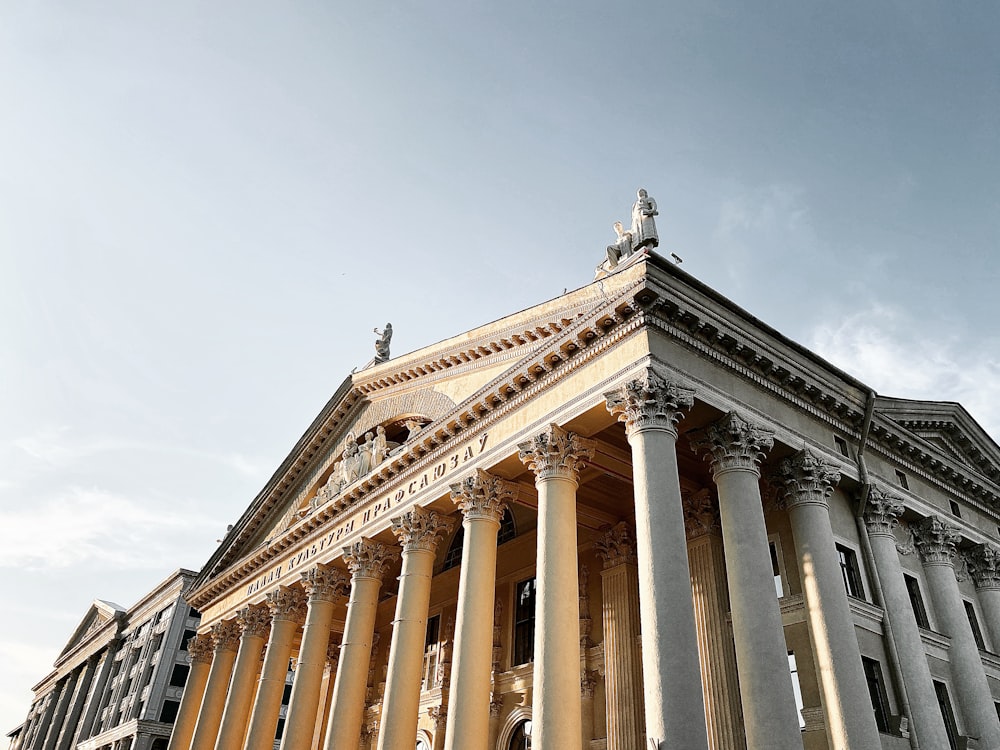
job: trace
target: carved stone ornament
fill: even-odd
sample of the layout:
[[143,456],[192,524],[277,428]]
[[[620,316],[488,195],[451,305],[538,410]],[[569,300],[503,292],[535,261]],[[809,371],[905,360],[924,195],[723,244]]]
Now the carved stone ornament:
[[785,507],[790,508],[802,505],[820,505],[828,508],[829,498],[840,479],[840,473],[837,467],[824,461],[810,450],[806,448],[781,462],[778,470],[771,480],[783,490],[782,494]]
[[241,609],[237,612],[237,620],[242,630],[243,636],[254,637],[265,637],[270,627],[271,620],[271,616],[267,607],[262,605],[252,605]]
[[515,501],[518,493],[518,487],[515,483],[504,480],[480,469],[474,475],[467,477],[459,483],[450,484],[451,499],[467,519],[493,521],[499,526],[507,505]]
[[427,714],[434,725],[436,731],[444,729],[447,717],[447,707],[442,705],[438,705],[436,706],[432,706],[427,709]]
[[398,558],[398,553],[381,543],[366,538],[362,538],[350,546],[343,548],[343,558],[354,579],[355,578],[373,578],[381,581],[384,577],[391,562]]
[[899,518],[904,511],[904,505],[900,499],[877,487],[872,487],[864,511],[864,519],[870,534],[894,537],[894,530],[899,522]]
[[306,607],[305,595],[302,590],[285,587],[279,587],[276,591],[268,592],[266,602],[271,612],[273,621],[287,621],[300,622],[304,620]]
[[945,564],[952,565],[957,553],[957,545],[961,537],[956,528],[947,523],[940,516],[931,516],[924,519],[913,528],[914,544],[924,564]]
[[240,628],[237,622],[233,620],[229,620],[213,624],[211,631],[211,637],[215,652],[226,651],[237,651],[240,635]]
[[495,692],[491,693],[490,710],[490,714],[491,718],[499,718],[503,705],[503,696]]
[[552,423],[548,429],[530,440],[518,444],[519,458],[536,476],[536,481],[553,477],[566,478],[578,483],[579,472],[594,455],[596,445],[595,441],[583,438]]
[[384,330],[380,332],[376,327],[373,332],[379,335],[379,339],[375,342],[376,357],[375,358],[376,362],[381,363],[389,360],[390,356],[390,344],[393,332],[391,323],[386,323]]
[[718,506],[714,499],[710,490],[705,488],[692,492],[682,491],[682,506],[684,515],[685,531],[688,541],[710,534],[719,535],[721,531],[720,515]]
[[603,559],[605,570],[623,564],[637,564],[635,536],[628,522],[623,521],[602,530],[602,534],[596,539],[594,544],[596,552]]
[[331,634],[326,653],[326,663],[329,665],[331,672],[336,673],[339,661],[341,649],[341,638],[343,637],[339,634]]
[[676,435],[676,426],[685,411],[693,407],[695,391],[665,379],[651,368],[647,368],[643,374],[627,382],[616,390],[604,394],[608,411],[620,421],[625,423],[627,436],[651,428],[666,430]]
[[401,516],[392,519],[391,531],[396,536],[403,548],[403,552],[422,551],[434,552],[442,539],[454,526],[454,521],[438,513],[415,506]]
[[202,635],[198,635],[189,639],[187,646],[188,658],[190,663],[211,663],[213,655],[213,644],[210,636]]
[[303,586],[310,602],[315,601],[335,602],[349,594],[350,580],[344,571],[328,565],[319,564],[301,574]]
[[706,459],[710,461],[713,474],[736,470],[748,471],[760,476],[760,463],[773,446],[774,440],[774,433],[750,422],[732,410],[714,423],[690,436],[690,445],[694,451],[706,450]]
[[597,670],[592,670],[584,669],[581,674],[581,697],[585,699],[593,699],[597,681]]
[[977,589],[1000,590],[1000,549],[990,544],[977,544],[965,554],[966,567],[974,582]]

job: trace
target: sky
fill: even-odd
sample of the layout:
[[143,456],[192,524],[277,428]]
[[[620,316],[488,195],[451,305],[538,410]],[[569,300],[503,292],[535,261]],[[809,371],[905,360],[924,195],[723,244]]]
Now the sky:
[[661,254],[682,256],[685,270],[886,396],[960,401],[994,438],[1000,438],[1000,44],[1000,4],[985,1],[785,2],[432,2],[20,2],[0,0],[0,602],[0,731],[22,722],[32,695],[95,597],[130,606],[178,566],[198,570],[348,373],[373,357],[374,328],[393,322],[392,354],[409,352],[587,284],[641,186],[657,201]]

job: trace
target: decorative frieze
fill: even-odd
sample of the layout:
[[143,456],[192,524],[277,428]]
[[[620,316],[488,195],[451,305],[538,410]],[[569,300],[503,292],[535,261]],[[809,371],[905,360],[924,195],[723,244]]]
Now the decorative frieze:
[[265,637],[270,627],[271,620],[271,616],[267,607],[262,605],[253,605],[240,609],[237,614],[237,621],[244,636],[253,637]]
[[597,555],[603,559],[605,569],[612,568],[618,565],[625,564],[635,565],[637,561],[635,536],[630,525],[623,521],[604,529],[602,534],[596,539],[594,544]]
[[189,663],[211,663],[213,652],[213,644],[210,636],[200,635],[192,637],[188,640],[187,649]]
[[1000,549],[990,544],[977,544],[968,551],[965,555],[966,566],[974,582],[977,589],[1000,590]]
[[747,420],[734,411],[731,411],[714,423],[690,435],[690,444],[693,450],[706,452],[705,458],[710,461],[714,475],[729,471],[747,471],[759,475],[761,462],[773,446],[774,440],[774,433]]
[[454,526],[454,521],[434,511],[416,506],[400,516],[392,519],[391,531],[399,541],[404,552],[423,551],[434,552],[442,539]]
[[319,564],[302,574],[302,582],[309,601],[335,602],[346,596],[349,591],[350,581],[346,573],[340,569],[327,565]]
[[898,525],[899,519],[905,508],[900,499],[877,487],[873,486],[870,490],[863,516],[870,534],[894,537],[894,530]]
[[604,394],[608,411],[620,421],[625,423],[627,435],[646,429],[662,429],[676,434],[676,426],[686,410],[690,409],[694,402],[694,390],[665,379],[651,368],[646,368],[640,376],[627,382],[616,390]]
[[217,623],[212,626],[210,636],[212,640],[215,653],[223,651],[236,651],[238,647],[240,635],[240,627],[236,621],[230,620]]
[[914,544],[924,564],[945,564],[952,565],[957,553],[957,545],[961,538],[956,528],[947,523],[940,517],[935,515],[924,519],[912,528]]
[[518,444],[519,458],[536,476],[537,480],[552,478],[563,478],[578,482],[579,473],[593,456],[596,448],[595,441],[583,438],[573,432],[565,430],[556,424],[551,424],[548,429],[529,440]]
[[270,611],[273,622],[281,621],[300,622],[304,620],[306,607],[305,595],[302,590],[285,587],[280,587],[276,590],[266,594],[266,603]]
[[515,501],[518,493],[518,487],[515,483],[504,480],[480,469],[473,475],[457,483],[450,484],[451,499],[463,513],[465,518],[473,520],[480,519],[500,523],[507,505]]
[[689,542],[706,535],[721,535],[720,515],[718,505],[709,489],[703,488],[693,492],[682,490],[682,507],[684,515],[685,531],[686,537]]
[[354,579],[369,578],[381,581],[384,577],[390,564],[398,557],[398,553],[381,543],[366,538],[362,538],[350,546],[343,548],[343,558]]
[[789,508],[801,505],[820,505],[828,508],[829,498],[840,479],[840,473],[836,466],[824,461],[816,454],[807,448],[783,460],[771,480],[781,488],[784,505]]

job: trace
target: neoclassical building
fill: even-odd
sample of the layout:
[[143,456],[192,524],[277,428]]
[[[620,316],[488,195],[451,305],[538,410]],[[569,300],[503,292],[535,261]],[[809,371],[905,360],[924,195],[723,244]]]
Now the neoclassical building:
[[11,750],[165,750],[189,672],[188,643],[194,640],[201,616],[183,600],[197,573],[181,569],[168,576],[129,610],[104,600],[95,600],[55,662],[53,671],[33,688],[35,696],[25,722],[11,734]]
[[[1000,748],[1000,529],[1000,448],[958,404],[886,398],[749,314],[657,254],[651,217],[640,245],[622,227],[593,284],[412,353],[389,357],[388,329],[373,364],[348,376],[204,567],[187,599],[203,616],[169,750],[653,750]],[[281,701],[291,666],[287,712]]]

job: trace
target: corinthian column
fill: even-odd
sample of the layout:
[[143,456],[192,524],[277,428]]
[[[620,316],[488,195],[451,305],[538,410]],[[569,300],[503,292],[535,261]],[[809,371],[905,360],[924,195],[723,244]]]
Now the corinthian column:
[[965,719],[966,733],[979,739],[981,747],[1000,748],[1000,722],[991,695],[985,672],[957,583],[953,563],[960,537],[956,529],[937,516],[929,516],[914,529],[914,543],[919,553],[928,583],[938,623],[943,633],[951,639],[949,654],[952,678],[958,699],[955,703]]
[[303,591],[282,586],[276,590],[268,593],[266,602],[271,614],[271,629],[254,703],[251,713],[245,746],[246,750],[272,750],[278,721],[294,636],[305,615],[305,597]]
[[424,646],[435,552],[442,537],[453,527],[453,521],[435,512],[415,507],[401,516],[392,519],[392,530],[402,545],[402,569],[388,663],[388,670],[377,750],[413,750],[416,740]]
[[646,637],[642,641],[643,681],[645,696],[645,729],[648,740],[658,748],[707,748],[708,744],[692,598],[676,452],[677,424],[693,403],[695,391],[667,381],[649,368],[644,374],[605,396],[609,411],[625,424],[628,440],[632,449],[641,628]]
[[602,601],[607,719],[607,750],[641,750],[645,732],[643,698],[643,672],[641,650],[639,645],[640,625],[640,607],[639,584],[634,534],[627,523],[621,522],[603,533],[595,542],[597,552],[604,562],[602,573]]
[[580,684],[580,667],[576,493],[579,481],[579,472],[594,453],[595,443],[552,424],[547,431],[519,445],[519,459],[535,474],[538,502],[536,570],[537,587],[533,683],[533,743],[540,748],[579,748],[582,742],[582,710]]
[[692,448],[706,451],[718,491],[735,644],[748,748],[802,748],[802,743],[779,607],[773,588],[771,562],[759,486],[760,462],[773,444],[773,433],[750,423],[733,411],[692,438]]
[[335,603],[347,593],[350,581],[344,571],[325,565],[318,565],[302,574],[303,585],[307,595],[308,610],[292,688],[281,746],[281,750],[309,750],[312,743],[330,635],[330,627]]
[[388,566],[397,555],[382,544],[364,538],[343,550],[343,558],[352,576],[345,626],[338,660],[324,748],[328,750],[354,750],[358,745],[364,717],[365,698],[379,590]]
[[255,689],[257,676],[260,666],[261,654],[270,625],[270,614],[264,605],[244,607],[238,612],[236,620],[242,632],[230,686],[215,746],[217,750],[227,750],[241,747],[244,740]]
[[79,673],[75,671],[65,677],[61,684],[60,694],[53,718],[48,730],[42,750],[55,750],[57,742],[64,724],[72,697],[74,693]]
[[191,750],[212,750],[215,746],[237,650],[240,634],[240,626],[234,621],[225,621],[213,625],[210,636],[214,646],[214,651],[203,699],[194,730],[191,746]]
[[823,461],[809,450],[803,450],[782,462],[776,479],[785,489],[784,501],[787,508],[795,544],[805,603],[807,620],[830,744],[834,748],[880,747],[879,734],[871,707],[857,638],[837,555],[829,513],[829,497],[841,477],[836,467]]
[[974,581],[982,608],[987,629],[994,652],[1000,649],[1000,550],[989,544],[979,544],[970,549],[966,556],[967,567]]
[[[489,731],[493,634],[493,606],[495,591],[497,551],[497,535],[506,505],[517,497],[517,486],[480,470],[475,475],[451,486],[451,499],[463,513],[464,538],[460,576],[451,685],[444,746],[445,750],[486,750]],[[440,732],[435,732],[436,746]]]
[[899,657],[899,663],[910,706],[910,720],[914,728],[921,748],[946,748],[950,746],[934,689],[926,655],[905,584],[899,560],[894,532],[904,508],[900,500],[873,486],[864,509],[864,517],[881,586],[885,612],[894,636]]
[[188,640],[187,649],[190,669],[178,711],[171,734],[167,750],[189,750],[194,731],[199,709],[206,689],[212,657],[212,644],[210,639],[205,636],[195,636]]

